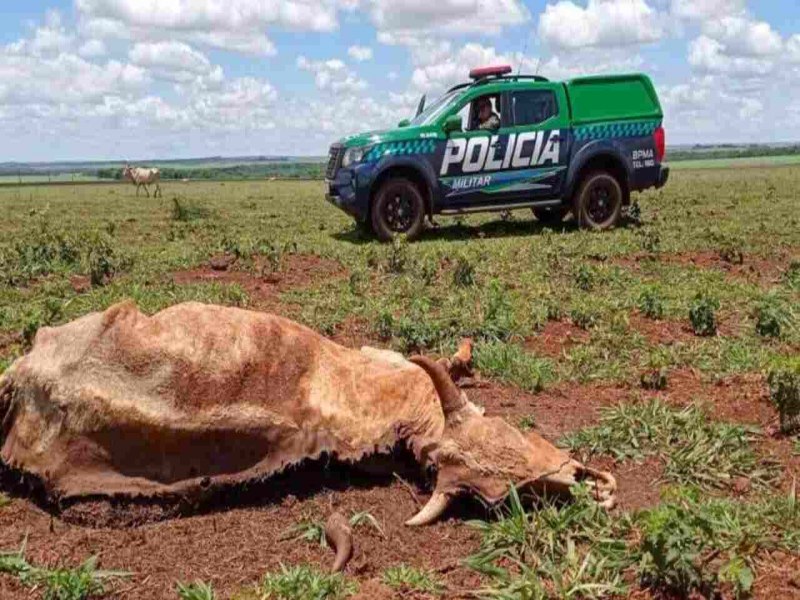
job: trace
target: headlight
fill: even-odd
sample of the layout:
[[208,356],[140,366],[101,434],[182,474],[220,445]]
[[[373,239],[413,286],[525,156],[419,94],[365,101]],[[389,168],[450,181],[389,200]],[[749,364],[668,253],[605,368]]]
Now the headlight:
[[342,166],[345,167],[361,162],[369,149],[370,149],[370,146],[363,146],[359,147],[353,147],[346,150],[342,160]]

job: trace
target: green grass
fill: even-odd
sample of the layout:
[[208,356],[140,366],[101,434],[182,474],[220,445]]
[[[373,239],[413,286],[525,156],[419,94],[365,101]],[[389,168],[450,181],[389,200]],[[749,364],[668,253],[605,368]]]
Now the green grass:
[[212,587],[204,582],[200,581],[196,581],[189,584],[177,583],[177,593],[180,600],[215,600],[216,596]]
[[676,170],[703,169],[728,169],[762,167],[789,166],[800,164],[800,155],[786,155],[784,156],[775,156],[732,158],[694,159],[670,162],[670,166]]
[[759,459],[752,443],[760,433],[757,429],[713,421],[709,419],[704,410],[695,405],[680,409],[673,408],[657,400],[639,404],[621,404],[604,410],[599,425],[581,430],[566,437],[563,441],[568,447],[585,455],[598,454],[610,455],[619,460],[630,459],[640,461],[649,456],[661,457],[665,463],[663,479],[672,483],[697,486],[707,489],[727,489],[737,477],[746,477],[754,486],[766,487],[778,477],[775,465]]
[[263,600],[298,600],[302,599],[315,600],[339,600],[356,593],[357,585],[340,574],[327,574],[307,566],[288,567],[282,566],[279,572],[266,574],[260,587]]
[[25,543],[20,550],[11,552],[0,552],[0,574],[6,574],[17,577],[24,586],[43,590],[42,595],[43,600],[86,600],[102,596],[109,590],[110,584],[119,579],[127,577],[131,574],[119,571],[106,571],[97,569],[97,557],[92,557],[76,568],[57,567],[49,568],[31,565],[25,557]]
[[383,572],[382,579],[383,583],[392,588],[402,592],[408,593],[410,591],[420,592],[438,596],[444,593],[445,587],[443,583],[432,573],[424,569],[415,568],[405,565],[399,565],[388,568]]
[[632,584],[669,592],[682,598],[698,592],[709,598],[721,593],[735,597],[747,597],[766,552],[777,550],[792,552],[800,551],[800,511],[793,491],[787,496],[771,494],[750,503],[720,498],[708,499],[706,495],[690,488],[675,488],[658,507],[633,514],[611,515],[593,504],[586,490],[578,490],[575,501],[567,505],[543,504],[527,512],[516,492],[512,491],[508,506],[496,521],[472,523],[482,537],[480,548],[467,562],[468,566],[486,575],[490,582],[479,593],[480,597],[510,599],[603,598],[627,595]]

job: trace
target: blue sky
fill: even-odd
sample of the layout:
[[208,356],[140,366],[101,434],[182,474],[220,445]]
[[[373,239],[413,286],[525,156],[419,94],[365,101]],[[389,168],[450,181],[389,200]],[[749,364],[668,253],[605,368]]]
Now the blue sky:
[[669,143],[800,141],[800,42],[800,3],[789,0],[282,0],[5,0],[0,11],[0,161],[104,159],[260,154],[322,155],[335,138],[362,130],[389,127],[412,112],[422,92],[432,96],[464,78],[471,67],[504,61],[555,79],[602,72],[645,71],[653,77],[664,105]]

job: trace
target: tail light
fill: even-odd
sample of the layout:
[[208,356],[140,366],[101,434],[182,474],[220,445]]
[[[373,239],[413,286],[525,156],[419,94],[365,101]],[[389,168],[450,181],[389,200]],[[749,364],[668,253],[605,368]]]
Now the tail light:
[[659,126],[654,133],[654,140],[656,148],[656,153],[658,162],[663,162],[666,152],[665,131],[663,127]]

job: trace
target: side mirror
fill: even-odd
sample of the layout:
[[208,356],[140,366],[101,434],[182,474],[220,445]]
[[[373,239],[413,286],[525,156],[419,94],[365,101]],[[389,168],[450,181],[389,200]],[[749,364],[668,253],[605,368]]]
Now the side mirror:
[[451,115],[444,121],[443,129],[445,133],[458,132],[462,131],[462,118],[458,115]]
[[397,124],[398,128],[404,128],[409,126],[410,124],[410,120],[408,119],[403,119]]

